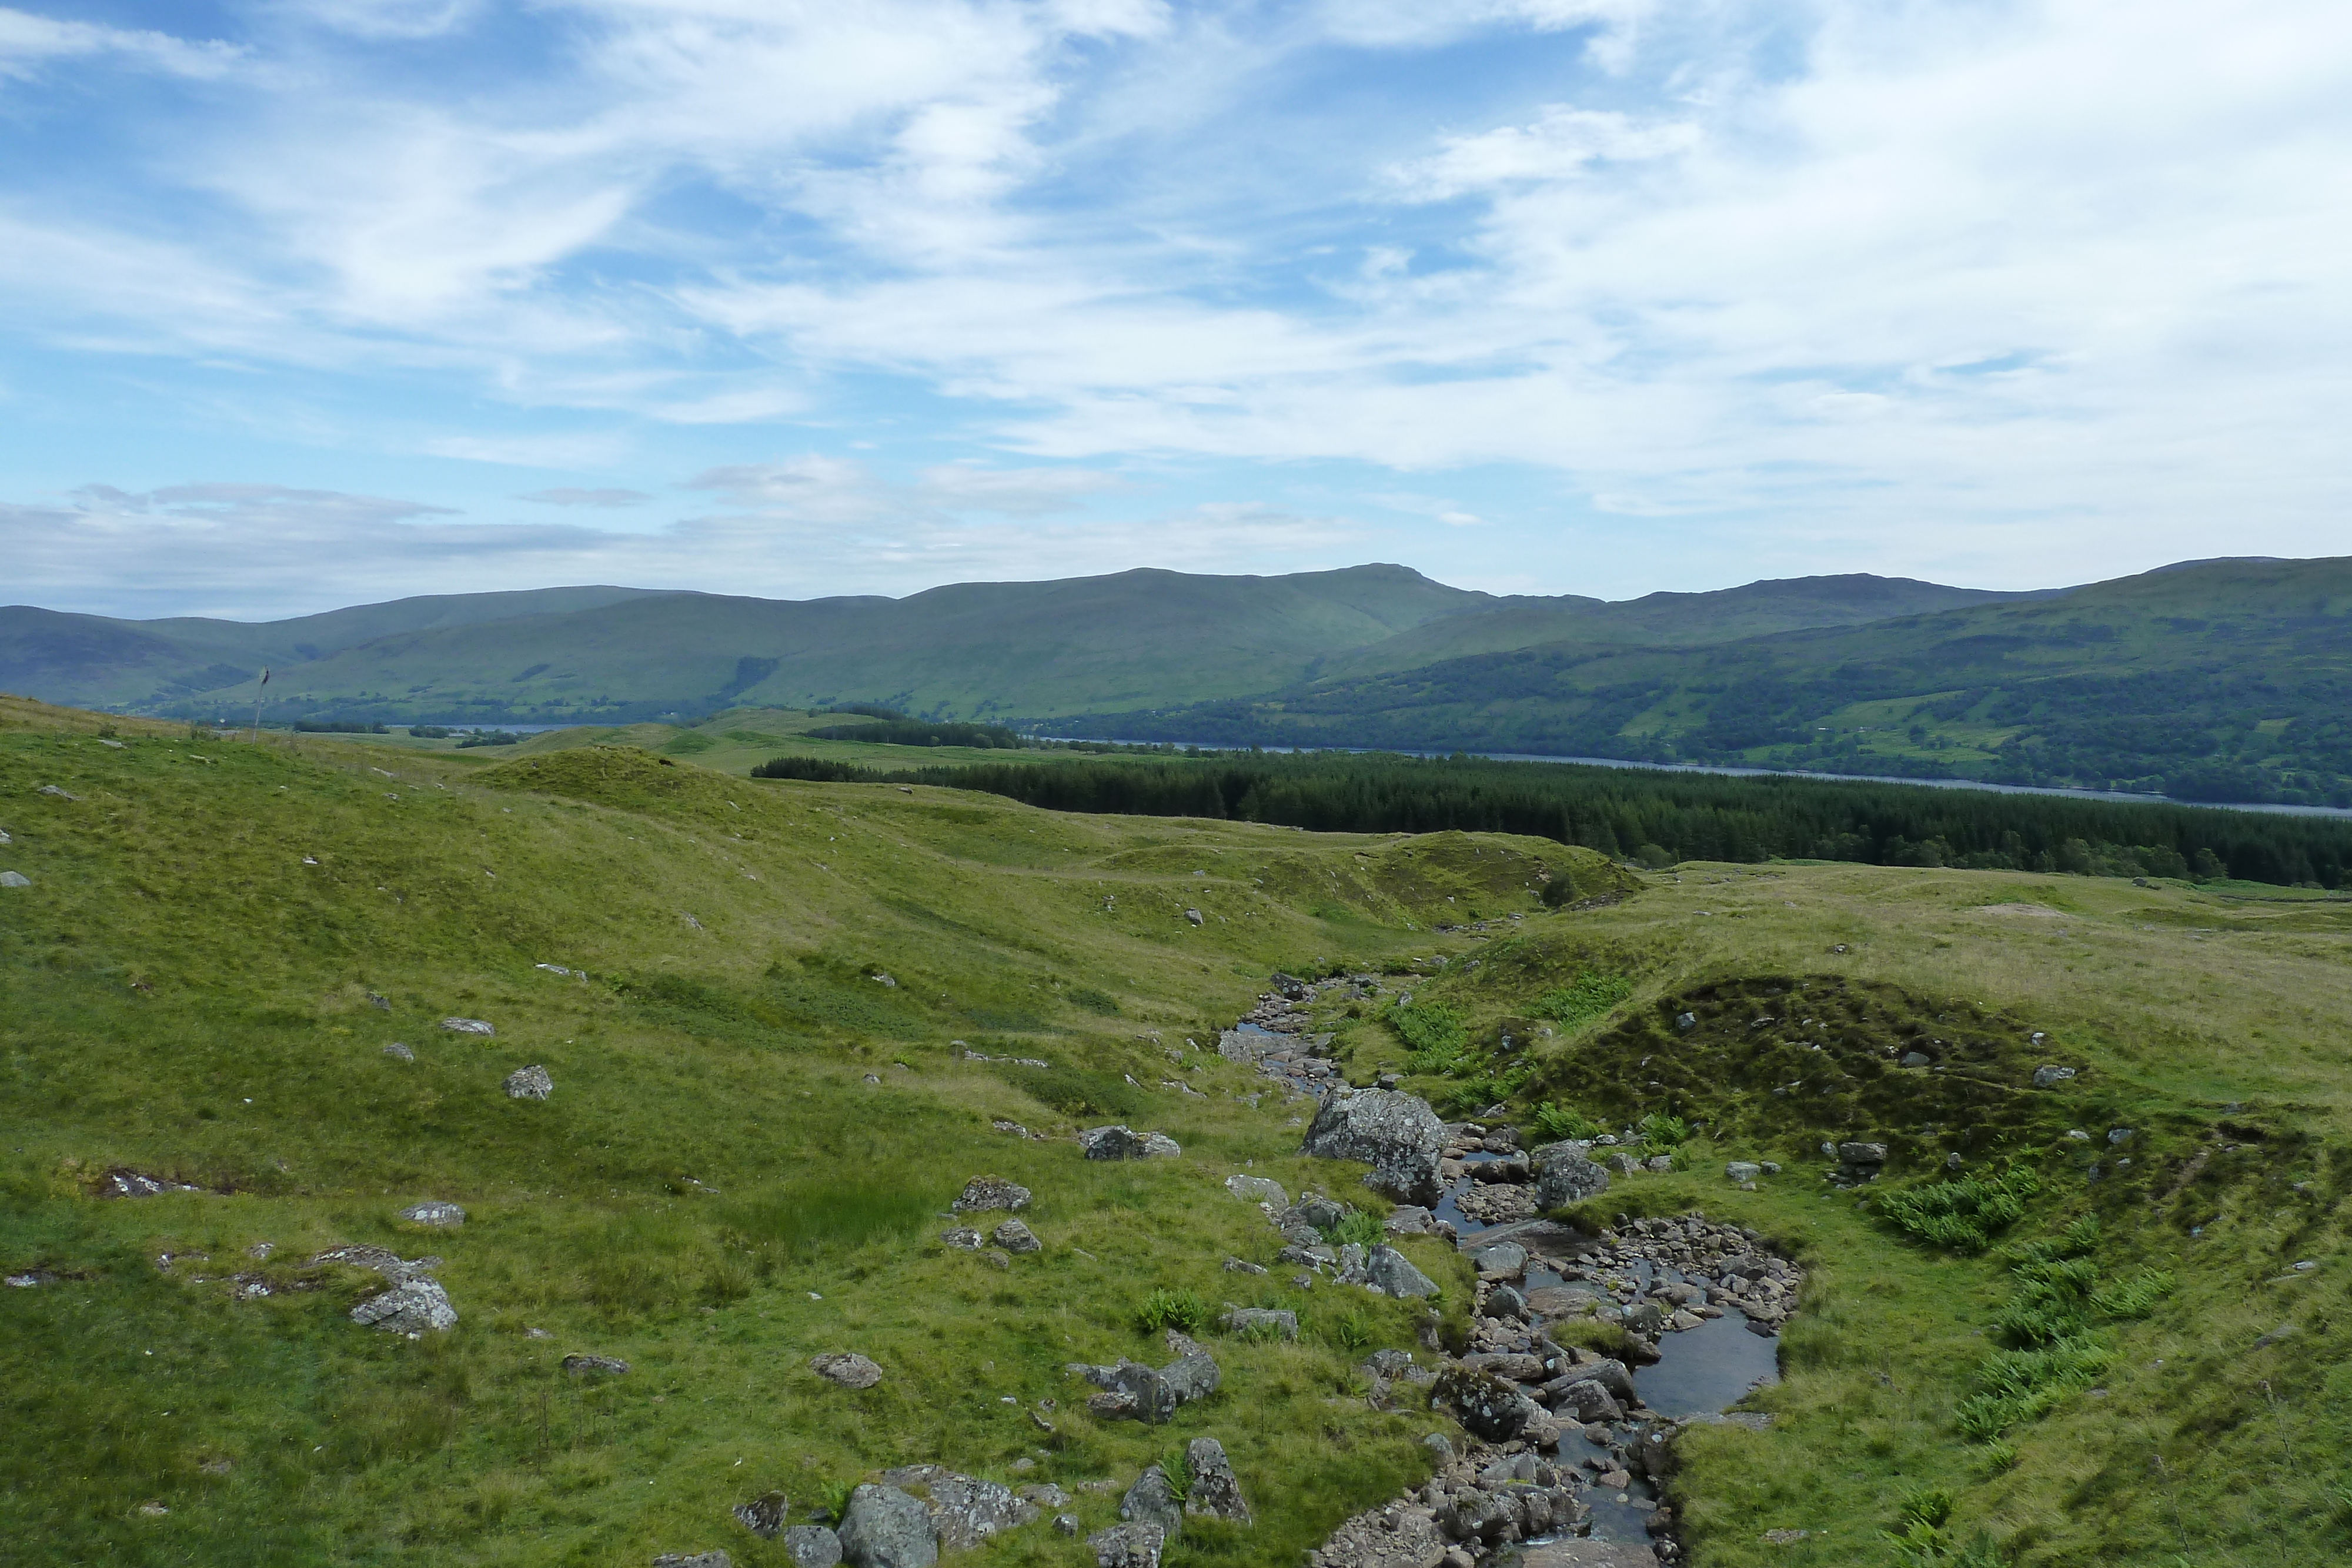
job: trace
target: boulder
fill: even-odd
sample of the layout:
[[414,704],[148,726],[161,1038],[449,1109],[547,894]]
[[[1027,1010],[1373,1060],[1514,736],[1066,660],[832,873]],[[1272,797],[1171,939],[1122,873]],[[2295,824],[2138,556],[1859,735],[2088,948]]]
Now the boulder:
[[620,1358],[586,1354],[571,1354],[562,1358],[561,1364],[562,1371],[576,1376],[586,1376],[590,1375],[625,1375],[631,1371],[631,1364]]
[[1181,1148],[1175,1139],[1161,1132],[1154,1131],[1143,1134],[1141,1146],[1136,1157],[1147,1158],[1159,1157],[1176,1157],[1181,1155]]
[[1888,1145],[1879,1143],[1846,1142],[1837,1145],[1837,1157],[1844,1164],[1855,1166],[1883,1166],[1888,1158]]
[[1269,1203],[1278,1210],[1288,1207],[1289,1199],[1282,1186],[1267,1177],[1237,1174],[1228,1177],[1224,1184],[1226,1190],[1234,1197],[1245,1201]]
[[2060,1082],[2073,1079],[2076,1074],[2076,1069],[2053,1064],[2038,1068],[2032,1078],[2034,1087],[2043,1089],[2053,1087]]
[[419,1276],[403,1280],[385,1291],[352,1308],[350,1315],[353,1322],[392,1332],[413,1333],[445,1331],[454,1326],[459,1317],[442,1286],[433,1279]]
[[1366,1265],[1366,1281],[1371,1287],[1397,1299],[1417,1299],[1436,1295],[1440,1288],[1402,1253],[1391,1247],[1382,1245],[1373,1248]]
[[1118,1516],[1124,1521],[1158,1525],[1171,1534],[1181,1529],[1184,1505],[1160,1466],[1154,1464],[1147,1467],[1121,1500]]
[[1129,1127],[1119,1124],[1101,1126],[1082,1131],[1079,1137],[1085,1157],[1094,1160],[1115,1160],[1140,1157],[1143,1140]]
[[861,1354],[851,1353],[826,1353],[813,1357],[808,1364],[819,1375],[841,1387],[853,1390],[863,1390],[877,1385],[882,1378],[882,1370],[877,1364]]
[[982,1175],[970,1178],[952,1206],[955,1212],[961,1213],[999,1210],[1013,1211],[1026,1207],[1032,1199],[1030,1190],[1000,1176]]
[[1179,1357],[1160,1373],[1160,1379],[1180,1406],[1216,1393],[1221,1385],[1221,1371],[1216,1362],[1203,1351]]
[[[732,1510],[733,1516],[756,1536],[763,1540],[772,1540],[782,1531],[790,1506],[787,1495],[780,1490],[772,1490],[749,1501],[736,1505]],[[835,1561],[838,1560],[837,1545]]]
[[551,1075],[543,1065],[530,1065],[519,1070],[504,1080],[505,1092],[510,1099],[527,1099],[543,1102],[551,1096],[553,1085]]
[[958,1227],[940,1233],[940,1240],[950,1249],[977,1251],[982,1245],[983,1238],[979,1230],[966,1227]]
[[1526,1321],[1529,1309],[1526,1298],[1517,1290],[1507,1285],[1497,1287],[1490,1295],[1480,1315],[1496,1320]]
[[1760,1166],[1757,1163],[1741,1161],[1727,1162],[1725,1172],[1727,1178],[1736,1182],[1748,1182],[1756,1180],[1763,1173]]
[[1290,1214],[1297,1221],[1319,1231],[1328,1231],[1340,1223],[1347,1214],[1346,1207],[1324,1195],[1311,1194],[1302,1197]]
[[920,1487],[929,1493],[927,1508],[937,1543],[942,1552],[971,1550],[1003,1531],[1034,1520],[1040,1510],[1017,1497],[1008,1486],[952,1471],[937,1465],[919,1465],[883,1471],[882,1482],[898,1488]]
[[1474,1266],[1482,1278],[1504,1280],[1517,1278],[1525,1271],[1530,1255],[1525,1246],[1516,1242],[1505,1241],[1478,1249],[1471,1256]]
[[465,1210],[457,1203],[428,1199],[399,1211],[399,1218],[413,1223],[437,1228],[456,1228],[463,1225],[467,1218]]
[[936,1531],[925,1504],[896,1487],[866,1483],[854,1489],[837,1533],[844,1561],[854,1568],[933,1568],[940,1557]]
[[843,1550],[839,1537],[833,1529],[814,1525],[802,1525],[786,1528],[782,1536],[785,1552],[796,1568],[835,1568],[843,1562]]
[[383,1046],[383,1054],[402,1061],[413,1061],[416,1059],[414,1049],[403,1042],[394,1041]]
[[1157,1523],[1130,1522],[1108,1529],[1087,1537],[1087,1544],[1094,1551],[1097,1568],[1160,1568],[1167,1529]]
[[1297,1338],[1298,1327],[1296,1312],[1286,1310],[1234,1307],[1220,1319],[1221,1325],[1230,1333],[1242,1337],[1276,1337],[1294,1341]]
[[994,1229],[991,1236],[992,1242],[1012,1253],[1034,1253],[1042,1250],[1042,1242],[1024,1222],[1017,1218],[1008,1218]]
[[1403,1205],[1393,1210],[1383,1223],[1384,1232],[1392,1236],[1434,1234],[1435,1218],[1428,1207],[1417,1205]]
[[1617,1398],[1598,1382],[1589,1378],[1579,1378],[1561,1391],[1556,1406],[1559,1410],[1582,1423],[1620,1421],[1623,1418],[1623,1411]]
[[1220,1441],[1204,1436],[1188,1444],[1186,1462],[1191,1479],[1183,1508],[1184,1514],[1222,1519],[1245,1523],[1253,1521],[1253,1512],[1241,1493],[1236,1477]]
[[17,888],[31,886],[31,880],[19,872],[11,870],[0,873],[0,887]]
[[445,1030],[485,1037],[494,1036],[495,1030],[491,1024],[479,1019],[454,1018],[445,1018],[438,1026]]
[[1444,1125],[1423,1100],[1397,1091],[1339,1089],[1324,1101],[1308,1129],[1300,1153],[1313,1157],[1360,1161],[1372,1166],[1365,1185],[1398,1202],[1433,1207],[1444,1194],[1436,1165],[1449,1140]]
[[1490,1442],[1502,1443],[1517,1437],[1541,1410],[1514,1385],[1488,1373],[1457,1364],[1441,1373],[1432,1389],[1432,1404],[1450,1407],[1470,1433]]
[[1550,1145],[1535,1152],[1537,1201],[1543,1209],[1555,1209],[1598,1196],[1608,1189],[1609,1175],[1587,1156],[1581,1145],[1572,1144]]

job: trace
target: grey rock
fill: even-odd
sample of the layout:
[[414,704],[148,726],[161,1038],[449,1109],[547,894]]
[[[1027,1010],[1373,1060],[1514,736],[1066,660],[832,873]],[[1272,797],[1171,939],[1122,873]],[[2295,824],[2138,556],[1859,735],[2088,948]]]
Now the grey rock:
[[1904,1053],[1899,1065],[1906,1068],[1920,1067],[1929,1065],[1932,1059],[1924,1053],[1916,1051]]
[[731,1556],[722,1549],[694,1553],[665,1553],[653,1558],[653,1568],[733,1568]]
[[1643,1168],[1641,1161],[1630,1154],[1619,1152],[1609,1155],[1601,1164],[1609,1170],[1620,1176],[1630,1176],[1637,1174]]
[[435,1228],[456,1228],[463,1225],[467,1218],[465,1210],[457,1203],[426,1199],[400,1211],[399,1218],[411,1222]]
[[454,1326],[459,1317],[440,1283],[425,1277],[412,1277],[394,1284],[393,1288],[352,1308],[350,1316],[354,1322],[390,1332],[411,1333],[445,1331]]
[[1158,1523],[1129,1522],[1107,1529],[1087,1537],[1087,1544],[1094,1551],[1097,1568],[1160,1568],[1168,1529]]
[[1760,1165],[1751,1162],[1734,1161],[1726,1163],[1725,1173],[1727,1178],[1736,1182],[1753,1181],[1763,1174]]
[[2125,1144],[2133,1134],[2134,1129],[2124,1127],[2111,1128],[2106,1136],[2106,1141],[2112,1145]]
[[590,1375],[620,1375],[631,1372],[631,1364],[620,1358],[586,1354],[571,1354],[562,1358],[561,1364],[563,1371],[575,1376],[585,1376]]
[[1411,1352],[1394,1349],[1383,1349],[1375,1352],[1361,1364],[1361,1369],[1376,1378],[1393,1379],[1412,1370],[1415,1364]]
[[530,1065],[519,1070],[507,1077],[504,1082],[505,1092],[510,1099],[545,1101],[551,1093],[553,1086],[551,1075],[543,1065]]
[[2050,1088],[2076,1076],[2076,1069],[2053,1064],[2038,1068],[2032,1078],[2035,1088]]
[[1698,1020],[1695,1012],[1685,1011],[1675,1015],[1675,1026],[1678,1032],[1687,1032],[1696,1028]]
[[940,1233],[940,1240],[950,1249],[977,1251],[982,1246],[982,1236],[977,1229],[966,1227],[958,1227]]
[[1269,1178],[1251,1175],[1236,1174],[1228,1177],[1224,1184],[1226,1190],[1234,1197],[1245,1201],[1269,1203],[1278,1210],[1287,1207],[1290,1200],[1282,1186]]
[[1186,1462],[1191,1479],[1183,1508],[1184,1514],[1228,1520],[1246,1523],[1253,1521],[1253,1511],[1244,1498],[1227,1456],[1218,1439],[1205,1437],[1193,1439],[1187,1447]]
[[492,1036],[496,1033],[493,1026],[485,1020],[454,1017],[443,1019],[439,1027],[446,1030],[478,1036]]
[[1121,1500],[1118,1516],[1124,1521],[1159,1525],[1166,1531],[1174,1532],[1181,1529],[1184,1508],[1160,1465],[1149,1465]]
[[1573,1370],[1577,1380],[1589,1380],[1598,1384],[1620,1402],[1630,1406],[1636,1402],[1633,1375],[1630,1368],[1622,1361],[1612,1358],[1583,1364]]
[[1297,1338],[1298,1327],[1296,1313],[1288,1310],[1236,1307],[1222,1316],[1220,1324],[1232,1333],[1243,1337],[1276,1337],[1294,1341]]
[[1888,1145],[1877,1143],[1848,1142],[1838,1145],[1837,1155],[1841,1161],[1848,1165],[1862,1166],[1884,1165],[1888,1158]]
[[1365,1185],[1398,1202],[1433,1207],[1444,1195],[1436,1166],[1448,1140],[1444,1126],[1426,1103],[1414,1096],[1391,1090],[1337,1090],[1321,1103],[1303,1142],[1301,1153],[1311,1157],[1360,1161],[1372,1166]]
[[1087,1129],[1078,1134],[1085,1157],[1093,1160],[1115,1160],[1139,1157],[1142,1150],[1142,1139],[1129,1127],[1119,1124]]
[[43,785],[37,790],[38,794],[60,799],[71,801],[78,801],[79,798],[71,794],[60,787],[53,785]]
[[882,1371],[877,1364],[861,1354],[854,1353],[827,1353],[814,1356],[808,1364],[819,1375],[841,1387],[855,1390],[863,1390],[877,1385],[882,1378]]
[[1507,1240],[1494,1243],[1478,1249],[1470,1255],[1474,1267],[1483,1278],[1501,1280],[1517,1279],[1523,1274],[1530,1258],[1529,1249],[1521,1243]]
[[1416,1205],[1404,1205],[1395,1208],[1383,1222],[1383,1231],[1392,1236],[1433,1234],[1435,1218],[1429,1208]]
[[1588,1158],[1578,1145],[1550,1145],[1536,1153],[1537,1198],[1541,1208],[1553,1209],[1592,1197],[1608,1190],[1609,1174]]
[[1221,1385],[1221,1371],[1215,1360],[1203,1351],[1181,1357],[1160,1372],[1160,1378],[1181,1405],[1215,1394]]
[[1344,1206],[1327,1197],[1319,1195],[1309,1195],[1303,1197],[1291,1212],[1298,1220],[1318,1231],[1327,1231],[1334,1228],[1345,1218],[1347,1210]]
[[1017,1218],[1007,1218],[991,1235],[992,1242],[1010,1253],[1028,1254],[1042,1250],[1042,1243],[1026,1224]]
[[1600,1383],[1590,1378],[1580,1378],[1568,1385],[1559,1396],[1557,1408],[1581,1423],[1618,1421],[1623,1419],[1623,1410],[1617,1398]]
[[1187,908],[1182,912],[1184,917],[1193,925],[1197,927],[1203,925],[1203,916],[1198,909],[1192,908]]
[[1066,1513],[1057,1514],[1053,1521],[1055,1531],[1060,1534],[1070,1537],[1076,1537],[1083,1528],[1081,1521],[1074,1515]]
[[1026,1207],[1032,1199],[1030,1190],[1000,1176],[982,1175],[970,1178],[952,1206],[955,1212],[963,1213],[1000,1210],[1013,1211]]
[[1431,1454],[1433,1463],[1441,1469],[1451,1464],[1454,1457],[1454,1449],[1449,1438],[1442,1433],[1431,1433],[1423,1438],[1423,1445]]
[[844,1561],[854,1568],[933,1568],[939,1558],[937,1534],[929,1512],[922,1502],[896,1487],[867,1483],[854,1489],[837,1533]]
[[1269,1271],[1265,1266],[1237,1258],[1227,1258],[1223,1266],[1226,1271],[1260,1276],[1265,1275]]
[[1432,1389],[1432,1403],[1451,1408],[1466,1429],[1478,1437],[1497,1443],[1515,1439],[1542,1411],[1513,1384],[1486,1372],[1458,1364],[1441,1373]]
[[31,886],[30,879],[20,873],[11,870],[0,873],[0,887],[17,888]]
[[936,1465],[919,1465],[884,1471],[882,1482],[898,1488],[920,1487],[929,1494],[927,1508],[938,1546],[943,1552],[974,1549],[997,1534],[1038,1517],[1038,1509],[1018,1498],[1008,1486],[959,1473]]
[[[782,1531],[790,1508],[788,1496],[781,1490],[773,1490],[746,1502],[735,1505],[732,1511],[733,1516],[756,1536],[763,1540],[773,1540]],[[836,1545],[835,1561],[838,1561],[838,1550]]]
[[1509,1321],[1525,1321],[1528,1315],[1528,1304],[1526,1298],[1512,1286],[1505,1285],[1495,1290],[1489,1296],[1480,1315],[1493,1319]]
[[805,1524],[787,1528],[782,1533],[784,1550],[796,1568],[835,1568],[843,1562],[843,1548],[838,1535],[830,1528]]
[[1662,1174],[1669,1173],[1675,1168],[1673,1155],[1662,1154],[1651,1157],[1646,1163],[1646,1167],[1650,1172]]
[[402,1061],[414,1061],[415,1058],[415,1051],[405,1043],[394,1040],[383,1047],[383,1054]]
[[1143,1135],[1141,1147],[1136,1157],[1150,1158],[1180,1156],[1182,1149],[1176,1140],[1162,1132],[1153,1131]]
[[1419,1299],[1437,1294],[1440,1288],[1401,1252],[1383,1244],[1373,1249],[1366,1264],[1367,1282],[1382,1292],[1398,1299]]

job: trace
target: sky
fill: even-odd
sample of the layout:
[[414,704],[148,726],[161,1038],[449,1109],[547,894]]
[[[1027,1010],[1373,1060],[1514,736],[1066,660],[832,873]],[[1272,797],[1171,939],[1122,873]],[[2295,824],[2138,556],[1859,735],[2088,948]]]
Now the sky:
[[118,615],[282,616],[405,595],[601,582],[798,598],[1156,568],[1260,574],[1393,560],[1468,589],[1616,598],[1822,572],[1870,571],[2001,589],[2099,580],[2189,558],[2346,554],[2352,528],[2352,13],[2343,0],[1332,0],[1188,5],[1131,0],[78,0],[0,13],[0,600]]

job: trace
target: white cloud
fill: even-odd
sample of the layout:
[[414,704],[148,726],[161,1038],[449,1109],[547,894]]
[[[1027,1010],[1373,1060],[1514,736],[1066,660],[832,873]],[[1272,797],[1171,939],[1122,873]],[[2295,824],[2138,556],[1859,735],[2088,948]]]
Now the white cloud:
[[635,507],[652,500],[646,493],[623,488],[589,488],[560,486],[520,496],[516,499],[547,505],[611,508]]
[[1403,195],[1414,200],[1442,200],[1519,183],[1559,181],[1583,173],[1593,164],[1656,159],[1691,151],[1699,143],[1699,128],[1688,122],[1642,123],[1621,112],[1580,110],[1551,105],[1531,126],[1506,126],[1473,135],[1448,137],[1441,152],[1400,167],[1391,174]]
[[152,30],[127,29],[87,22],[66,21],[12,8],[0,7],[0,78],[28,78],[47,63],[70,59],[110,58],[181,77],[209,79],[225,74],[236,64],[242,51],[222,41],[193,42]]
[[1122,487],[1120,479],[1108,473],[1071,468],[992,469],[964,463],[929,467],[919,476],[919,493],[946,510],[984,511],[1006,516],[1029,517],[1074,509],[1089,497]]

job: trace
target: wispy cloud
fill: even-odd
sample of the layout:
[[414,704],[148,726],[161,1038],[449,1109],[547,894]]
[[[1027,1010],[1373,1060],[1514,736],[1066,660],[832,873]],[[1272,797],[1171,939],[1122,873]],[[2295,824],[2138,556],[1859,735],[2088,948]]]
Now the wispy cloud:
[[13,8],[0,7],[0,78],[27,78],[53,61],[100,59],[193,78],[218,78],[233,68],[245,51],[219,40],[185,40],[165,33],[54,18]]
[[635,507],[653,498],[644,492],[623,488],[588,488],[560,486],[520,496],[517,499],[552,506],[613,508]]

